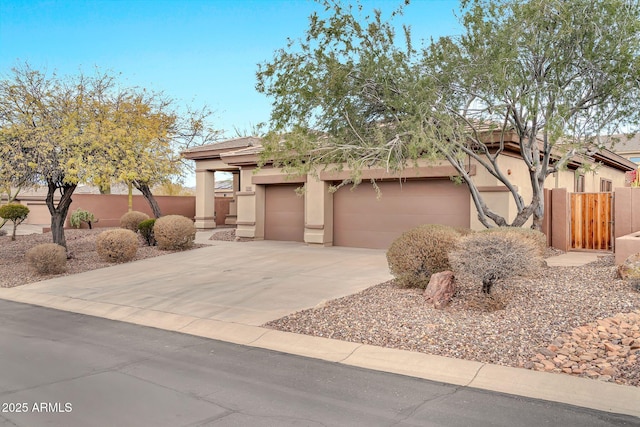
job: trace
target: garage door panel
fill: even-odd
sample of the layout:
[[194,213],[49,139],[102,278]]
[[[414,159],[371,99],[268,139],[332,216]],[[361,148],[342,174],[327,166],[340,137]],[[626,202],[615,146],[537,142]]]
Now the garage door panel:
[[304,241],[304,198],[297,195],[295,191],[299,186],[297,183],[293,185],[270,185],[265,187],[265,239],[270,240],[293,241]]
[[387,248],[393,240],[403,232],[418,225],[431,223],[468,227],[470,223],[469,204],[469,194],[466,186],[458,185],[449,180],[417,180],[402,183],[396,182],[378,182],[383,195],[378,199],[372,186],[363,183],[355,189],[347,188],[341,189],[334,194],[334,245],[341,246]]

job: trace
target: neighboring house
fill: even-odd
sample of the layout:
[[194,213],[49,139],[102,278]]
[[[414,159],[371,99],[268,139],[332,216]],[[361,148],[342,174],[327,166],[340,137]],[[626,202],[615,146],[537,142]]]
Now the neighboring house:
[[627,135],[615,135],[610,138],[615,138],[615,144],[613,148],[613,151],[623,157],[639,165],[640,165],[640,133],[636,133],[633,137],[629,138]]
[[[479,229],[484,228],[477,219],[477,213],[466,185],[456,184],[451,178],[458,174],[448,163],[435,164],[421,163],[416,167],[407,168],[399,175],[389,175],[382,169],[363,170],[363,183],[356,188],[346,185],[332,193],[329,188],[348,176],[348,172],[319,172],[318,178],[311,176],[288,176],[270,165],[257,169],[261,147],[259,138],[244,137],[198,147],[182,153],[185,157],[196,162],[196,227],[202,229],[215,228],[214,180],[216,172],[229,172],[233,174],[234,199],[229,214],[236,214],[237,237],[258,239],[296,241],[312,244],[377,248],[385,248],[402,232],[419,224],[436,223]],[[545,188],[565,188],[570,192],[598,192],[624,186],[625,173],[635,167],[630,161],[608,150],[595,150],[590,157],[576,157],[569,162],[567,170],[548,176]],[[505,186],[483,168],[470,161],[468,169],[488,205],[511,221],[517,214],[516,208]],[[528,171],[516,152],[517,147],[514,139],[510,144],[512,152],[501,156],[500,165],[520,190],[525,200],[530,200],[531,196]],[[369,179],[375,179],[382,192],[378,199]],[[581,172],[584,164],[599,164],[593,172]],[[301,196],[295,190],[304,184],[307,188]]]

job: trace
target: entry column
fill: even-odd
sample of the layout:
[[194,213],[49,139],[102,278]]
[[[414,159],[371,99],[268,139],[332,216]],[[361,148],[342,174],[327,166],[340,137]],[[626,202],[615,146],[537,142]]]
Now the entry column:
[[215,171],[207,170],[196,170],[196,204],[195,227],[198,229],[209,229],[216,228],[215,217]]

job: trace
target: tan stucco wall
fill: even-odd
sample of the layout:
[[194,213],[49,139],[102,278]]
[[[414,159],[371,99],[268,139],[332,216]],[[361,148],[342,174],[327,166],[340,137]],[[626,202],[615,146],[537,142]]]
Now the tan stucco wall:
[[[265,186],[279,183],[296,182],[306,186],[305,193],[305,225],[304,238],[307,243],[330,245],[333,239],[333,195],[328,190],[332,179],[325,173],[321,180],[312,176],[296,177],[293,181],[278,169],[267,166],[256,170],[255,166],[238,166],[240,179],[239,191],[236,195],[237,219],[237,236],[242,237],[260,239],[264,238],[265,202]],[[517,215],[515,201],[504,185],[479,164],[471,162],[474,183],[478,186],[485,202],[491,209],[511,222]],[[529,175],[521,158],[510,156],[502,156],[499,160],[499,166],[515,186],[526,204],[531,202],[532,192]],[[599,191],[601,178],[611,179],[614,187],[624,186],[624,173],[602,165],[596,172],[585,173],[585,191]],[[575,182],[575,170],[565,170],[549,176],[545,182],[545,188],[565,188],[570,192],[574,192]],[[219,160],[198,160],[197,170],[229,170],[230,166]],[[423,177],[427,169],[439,173],[452,167],[445,161],[436,164],[420,161],[417,166]],[[485,228],[477,218],[477,212],[470,194],[470,228],[479,230]],[[206,204],[198,203],[196,207],[196,218],[205,210],[211,210]],[[412,169],[413,173],[405,172],[403,176],[413,178],[417,169]],[[211,179],[202,176],[198,182],[205,181],[211,186]],[[198,199],[203,192],[209,192],[198,187]],[[366,173],[375,173],[379,179],[380,171],[371,170]],[[366,181],[361,185],[370,185]],[[210,220],[203,215],[206,221]]]
[[305,201],[305,222],[304,241],[308,243],[330,245],[333,243],[333,193],[329,192],[330,183],[313,177],[309,177],[306,184]]

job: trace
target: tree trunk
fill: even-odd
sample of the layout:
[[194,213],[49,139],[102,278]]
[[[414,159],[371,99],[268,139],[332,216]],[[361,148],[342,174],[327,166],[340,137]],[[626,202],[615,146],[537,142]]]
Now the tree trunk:
[[159,206],[152,193],[148,184],[137,181],[133,181],[133,185],[140,191],[141,191],[143,195],[149,204],[156,219],[161,217],[161,211]]
[[132,212],[133,210],[133,196],[132,192],[133,188],[133,184],[130,182],[127,183],[128,189],[128,212]]
[[[51,230],[53,242],[67,248],[64,232],[64,224],[72,201],[71,197],[77,186],[76,184],[60,184],[59,186],[51,180],[48,180],[48,191],[46,199],[47,206],[51,215]],[[61,193],[61,197],[56,207],[54,197],[54,196],[57,189],[60,189]]]

